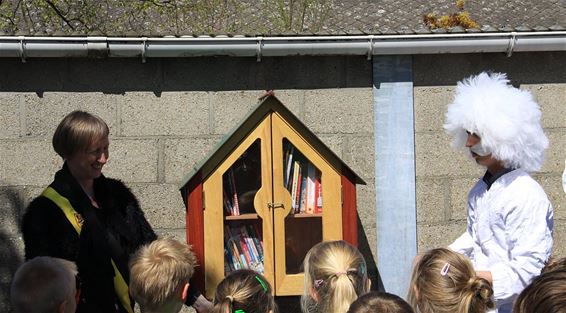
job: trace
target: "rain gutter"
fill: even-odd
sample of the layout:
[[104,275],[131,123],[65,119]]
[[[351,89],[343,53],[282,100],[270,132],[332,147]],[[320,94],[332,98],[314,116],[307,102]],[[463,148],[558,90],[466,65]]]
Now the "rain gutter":
[[566,31],[551,31],[547,32],[460,33],[442,34],[340,36],[278,37],[125,37],[101,37],[97,36],[75,37],[50,37],[0,36],[0,57],[13,57],[20,58],[25,62],[25,58],[59,58],[64,57],[127,58],[159,58],[215,56],[256,57],[259,62],[262,57],[299,56],[365,55],[369,59],[374,55],[403,55],[457,53],[493,53],[502,52],[510,56],[515,52],[554,51],[566,51]]

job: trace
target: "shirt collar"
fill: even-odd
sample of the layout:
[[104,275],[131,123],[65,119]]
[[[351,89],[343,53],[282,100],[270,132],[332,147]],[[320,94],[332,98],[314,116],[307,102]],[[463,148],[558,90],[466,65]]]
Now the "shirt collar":
[[492,174],[488,171],[487,170],[482,179],[485,182],[487,186],[487,190],[489,190],[493,183],[502,176],[514,170],[515,169],[509,168],[505,168],[494,174]]

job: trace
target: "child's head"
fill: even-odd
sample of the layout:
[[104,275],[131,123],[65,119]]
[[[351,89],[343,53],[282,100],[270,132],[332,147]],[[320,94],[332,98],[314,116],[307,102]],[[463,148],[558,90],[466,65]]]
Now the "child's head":
[[534,312],[557,313],[566,312],[566,268],[559,268],[557,269],[548,271],[533,280],[530,285],[525,288],[516,300],[514,306],[513,313],[529,313]]
[[214,300],[214,306],[212,310],[213,313],[276,313],[276,307],[273,295],[273,291],[271,286],[264,276],[252,270],[244,269],[232,272],[222,280],[216,289]]
[[470,261],[460,254],[445,248],[431,249],[423,255],[414,266],[408,298],[415,311],[423,313],[472,313],[485,312],[489,309],[494,308],[494,303],[492,299],[493,290],[489,282],[482,278],[477,277]]
[[367,270],[365,261],[357,248],[344,241],[332,241],[322,242],[312,247],[305,257],[304,264],[305,281],[304,288],[304,292],[301,299],[301,305],[303,312],[307,312],[344,313],[357,298],[367,292],[370,284],[367,275]]
[[130,293],[135,301],[139,303],[141,310],[145,312],[160,311],[178,312],[181,308],[187,294],[189,280],[193,274],[196,263],[196,258],[188,245],[180,242],[171,238],[162,238],[155,241],[140,248],[132,257],[130,261]]
[[383,313],[414,313],[412,307],[403,299],[396,295],[384,292],[378,292],[372,291],[358,298],[350,307],[347,313],[372,313],[376,312]]

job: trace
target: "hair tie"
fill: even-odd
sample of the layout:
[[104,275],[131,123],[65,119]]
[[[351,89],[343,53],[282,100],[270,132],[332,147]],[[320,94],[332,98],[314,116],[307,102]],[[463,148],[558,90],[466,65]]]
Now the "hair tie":
[[244,313],[246,312],[242,309],[238,309],[233,312],[235,313]]
[[337,271],[335,274],[337,277],[342,275],[346,275],[348,273],[345,271]]
[[[259,276],[255,275],[255,278],[260,284],[263,288],[265,293],[269,292],[268,291],[268,289],[265,283]],[[243,311],[242,313],[244,313]]]
[[440,272],[440,273],[442,276],[446,276],[447,275],[450,268],[450,263],[446,262],[448,263],[445,263]]
[[230,303],[232,303],[234,299],[233,296],[229,295],[228,295],[224,297],[228,299],[229,299]]
[[314,284],[315,288],[318,288],[323,284],[324,280],[320,279],[318,279],[314,281]]

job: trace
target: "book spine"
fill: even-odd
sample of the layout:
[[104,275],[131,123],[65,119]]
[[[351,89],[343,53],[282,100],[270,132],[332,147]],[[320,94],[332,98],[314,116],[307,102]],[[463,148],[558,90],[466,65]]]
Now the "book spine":
[[300,193],[299,208],[300,213],[305,213],[306,209],[306,204],[307,178],[308,172],[305,164],[304,166],[301,166],[301,180]]
[[296,212],[297,208],[297,189],[299,182],[299,164],[296,160],[293,165],[294,169],[293,173],[292,186],[291,198],[292,202],[292,208],[294,213]]
[[243,253],[246,266],[245,268],[252,268],[253,261],[244,239],[242,235],[241,234],[237,237],[239,237],[239,246],[241,249]]
[[293,164],[292,160],[293,158],[294,148],[293,146],[289,144],[290,146],[290,150],[287,162],[286,175],[286,182],[285,186],[289,191],[289,189],[291,185],[290,181],[292,176],[291,176],[293,171],[292,170]]
[[315,213],[322,213],[322,193],[321,174],[319,171],[317,171],[315,181],[315,189],[316,193],[315,196],[316,202]]
[[259,259],[263,264],[264,260],[263,248],[262,246],[259,239],[259,234],[257,233],[252,225],[249,225],[249,232],[250,234],[257,252],[258,252]]
[[234,215],[240,215],[238,199],[238,196],[236,188],[236,184],[233,170],[231,168],[230,170],[230,183],[231,181],[233,195],[232,196],[233,199]]
[[306,198],[307,196],[306,205],[306,213],[310,214],[314,214],[315,204],[315,170],[316,170],[313,164],[312,163],[308,163],[308,172],[307,183],[306,194],[307,192]]

